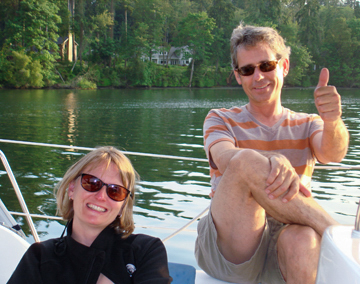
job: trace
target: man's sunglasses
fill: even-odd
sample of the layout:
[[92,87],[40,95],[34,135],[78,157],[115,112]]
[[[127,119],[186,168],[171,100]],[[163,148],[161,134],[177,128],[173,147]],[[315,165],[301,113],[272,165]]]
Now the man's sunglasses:
[[262,62],[256,65],[247,65],[236,69],[240,75],[245,76],[249,76],[253,74],[254,74],[255,68],[258,66],[261,71],[264,72],[269,72],[274,70],[280,60],[276,60],[272,61],[268,61]]
[[106,188],[106,191],[109,198],[113,200],[118,202],[123,201],[130,193],[130,197],[133,198],[132,193],[126,188],[120,185],[114,184],[107,184],[105,183],[100,179],[92,175],[83,173],[81,175],[81,185],[86,191],[91,192],[96,192],[100,190],[105,184]]

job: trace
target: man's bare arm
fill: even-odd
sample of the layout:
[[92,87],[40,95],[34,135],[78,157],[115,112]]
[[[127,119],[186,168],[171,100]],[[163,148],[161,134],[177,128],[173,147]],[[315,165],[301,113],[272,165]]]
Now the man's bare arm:
[[341,97],[334,86],[328,86],[329,76],[329,69],[323,68],[319,77],[319,81],[314,93],[315,104],[318,110],[320,116],[324,122],[324,130],[316,135],[313,140],[313,144],[316,157],[320,162],[325,164],[331,162],[340,162],[345,156],[347,152],[349,141],[349,134],[341,118],[342,113],[341,104]]

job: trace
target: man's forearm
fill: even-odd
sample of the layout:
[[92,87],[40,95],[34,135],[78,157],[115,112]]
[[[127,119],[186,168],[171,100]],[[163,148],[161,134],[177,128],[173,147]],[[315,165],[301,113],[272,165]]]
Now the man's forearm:
[[324,123],[324,128],[321,143],[322,154],[321,157],[318,157],[319,161],[323,163],[336,162],[340,162],[346,155],[349,143],[349,135],[348,131],[346,127],[341,119],[337,120],[339,121],[333,122]]
[[277,157],[279,158],[284,157],[282,154],[274,152],[268,151],[257,150],[245,148],[234,148],[222,152],[215,160],[214,158],[214,162],[221,173],[223,174],[226,169],[228,164],[233,157],[241,151],[244,150],[254,151],[259,153],[265,157],[269,159],[272,157]]

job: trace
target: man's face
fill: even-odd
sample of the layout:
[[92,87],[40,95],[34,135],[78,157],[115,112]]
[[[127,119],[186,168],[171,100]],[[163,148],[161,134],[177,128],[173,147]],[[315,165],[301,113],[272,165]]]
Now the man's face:
[[249,76],[240,75],[238,71],[235,71],[235,76],[239,84],[241,84],[249,99],[250,104],[257,106],[264,106],[262,105],[281,103],[280,98],[284,77],[288,74],[289,63],[288,59],[283,58],[278,63],[273,71],[265,72],[261,71],[259,67],[259,63],[270,61],[276,61],[275,53],[270,48],[267,44],[259,44],[254,47],[240,48],[237,53],[238,64],[238,68],[250,65],[256,66],[253,74]]

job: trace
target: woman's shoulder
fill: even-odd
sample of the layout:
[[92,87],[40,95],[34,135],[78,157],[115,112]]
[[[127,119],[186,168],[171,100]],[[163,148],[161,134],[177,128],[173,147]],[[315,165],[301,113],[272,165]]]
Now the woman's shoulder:
[[131,234],[124,240],[128,243],[134,246],[148,244],[160,242],[162,241],[159,238],[144,234]]
[[123,241],[130,245],[134,251],[140,251],[138,250],[144,251],[158,249],[162,249],[164,248],[164,244],[162,242],[159,238],[144,234],[132,234]]
[[30,245],[29,250],[38,251],[40,252],[41,251],[53,250],[54,246],[58,243],[59,243],[59,239],[57,238],[53,238],[55,239],[50,239],[39,242],[36,242]]
[[22,262],[27,263],[42,263],[47,261],[52,258],[54,254],[54,250],[57,239],[50,239],[45,241],[33,243],[28,249],[25,253],[22,259]]

